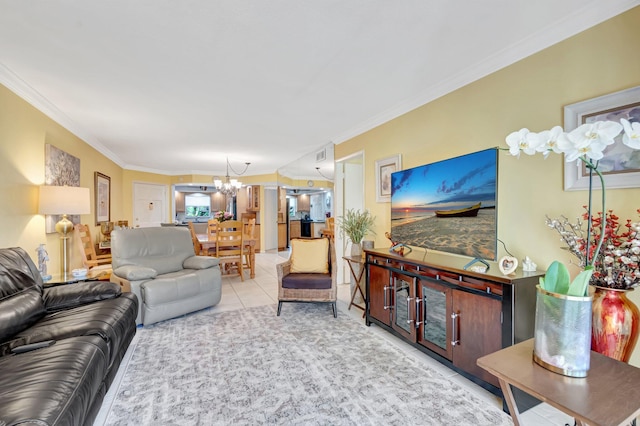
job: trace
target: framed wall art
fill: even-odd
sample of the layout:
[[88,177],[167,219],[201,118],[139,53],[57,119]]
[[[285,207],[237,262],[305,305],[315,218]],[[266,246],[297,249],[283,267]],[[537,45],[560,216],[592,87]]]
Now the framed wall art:
[[378,160],[375,163],[376,189],[376,202],[391,202],[391,174],[401,169],[401,155],[398,154],[393,156]]
[[94,172],[95,192],[95,216],[96,226],[99,226],[101,222],[110,222],[110,177],[107,176],[99,172]]
[[[45,143],[45,185],[80,187],[80,159],[60,149],[53,145]],[[45,233],[56,233],[55,224],[60,221],[63,215],[46,215],[45,220]],[[69,215],[68,219],[75,224],[80,222],[80,215]]]
[[[564,111],[564,129],[567,133],[583,124],[604,120],[617,121],[623,118],[631,122],[640,122],[640,86],[565,106]],[[640,187],[640,151],[632,149],[621,143],[622,133],[616,137],[616,142],[605,149],[604,153],[605,157],[600,161],[598,168],[603,174],[607,188],[623,188]],[[569,163],[564,162],[564,190],[587,190],[589,186],[589,179],[588,172],[581,161],[577,161]],[[593,179],[594,187],[600,187],[599,179]]]

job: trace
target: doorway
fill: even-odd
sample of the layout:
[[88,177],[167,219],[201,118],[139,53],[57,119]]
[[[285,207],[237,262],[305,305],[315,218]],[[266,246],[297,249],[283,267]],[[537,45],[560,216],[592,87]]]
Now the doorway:
[[164,185],[135,182],[133,184],[133,227],[147,227],[160,226],[162,222],[167,222],[167,202],[168,186]]
[[[335,175],[335,195],[334,200],[336,217],[336,221],[350,209],[364,211],[365,207],[364,200],[364,152],[361,151],[344,158],[336,160]],[[337,279],[339,283],[349,282],[351,278],[348,266],[341,258],[350,253],[350,243],[339,231],[336,223],[335,241],[336,255],[339,264]]]

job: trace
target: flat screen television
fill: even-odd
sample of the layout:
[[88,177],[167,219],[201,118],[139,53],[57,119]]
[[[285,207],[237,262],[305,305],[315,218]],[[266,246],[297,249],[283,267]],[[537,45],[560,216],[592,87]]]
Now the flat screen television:
[[391,178],[391,239],[407,245],[490,260],[497,260],[497,196],[498,150],[493,148],[461,156],[392,173]]

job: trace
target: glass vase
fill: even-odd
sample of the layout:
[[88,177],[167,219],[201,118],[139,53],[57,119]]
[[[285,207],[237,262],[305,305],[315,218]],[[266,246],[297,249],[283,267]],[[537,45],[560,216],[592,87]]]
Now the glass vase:
[[627,293],[634,289],[617,289],[594,286],[592,323],[593,325],[591,347],[594,351],[623,362],[628,362],[638,339],[638,330],[639,310],[627,297]]
[[537,289],[533,357],[535,362],[547,369],[569,377],[586,377],[590,366],[592,296],[580,297],[570,296],[549,292],[543,289],[538,284]]

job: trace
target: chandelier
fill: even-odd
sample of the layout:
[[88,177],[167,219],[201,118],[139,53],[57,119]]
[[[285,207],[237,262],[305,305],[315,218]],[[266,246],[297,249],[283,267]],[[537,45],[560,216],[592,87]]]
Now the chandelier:
[[236,179],[231,179],[229,173],[229,169],[231,168],[232,172],[237,175],[241,175],[246,172],[250,164],[249,162],[245,162],[245,168],[242,172],[238,173],[231,167],[229,162],[227,157],[226,162],[226,174],[224,183],[220,178],[214,178],[213,182],[217,190],[224,195],[233,197],[237,195],[237,190],[241,188],[242,183]]

